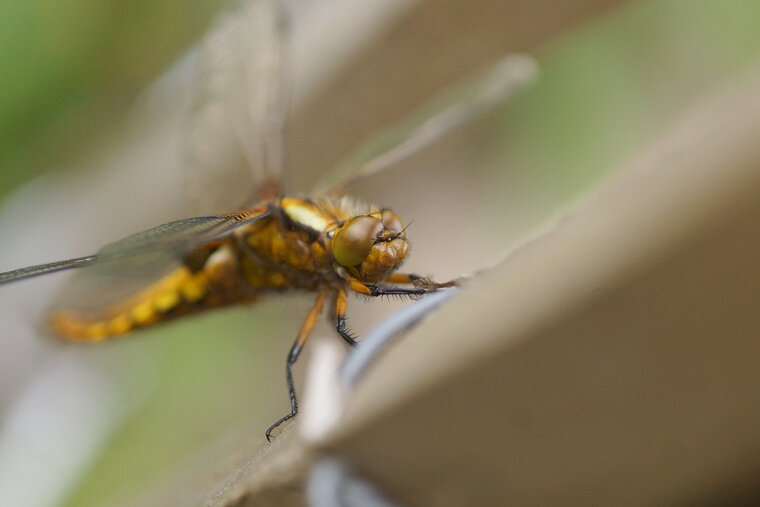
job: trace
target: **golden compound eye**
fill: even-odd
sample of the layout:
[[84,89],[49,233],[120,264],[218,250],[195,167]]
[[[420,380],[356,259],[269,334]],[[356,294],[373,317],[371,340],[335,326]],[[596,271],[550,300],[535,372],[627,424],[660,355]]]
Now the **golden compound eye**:
[[348,222],[336,232],[332,242],[333,255],[336,261],[343,266],[349,267],[358,265],[362,263],[369,253],[377,237],[383,229],[383,224],[376,218],[368,216],[360,216],[352,219]]
[[401,235],[403,238],[406,234],[402,234],[404,230],[404,225],[399,215],[388,209],[382,211],[381,219],[385,229],[389,230]]

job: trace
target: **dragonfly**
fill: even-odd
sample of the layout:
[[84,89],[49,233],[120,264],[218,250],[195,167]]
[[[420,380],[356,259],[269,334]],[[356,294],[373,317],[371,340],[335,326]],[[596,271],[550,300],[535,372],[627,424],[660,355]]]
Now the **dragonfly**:
[[311,291],[315,298],[286,357],[285,372],[290,411],[265,430],[269,442],[277,429],[298,414],[299,406],[292,371],[318,319],[327,305],[337,334],[348,346],[355,346],[359,340],[347,327],[347,301],[350,293],[372,298],[387,297],[416,298],[457,285],[456,280],[441,283],[417,274],[398,271],[408,252],[407,224],[389,207],[364,204],[345,195],[353,185],[390,167],[464,123],[488,111],[529,82],[534,70],[525,57],[509,57],[456,85],[409,118],[368,141],[319,183],[310,195],[289,195],[282,186],[282,130],[287,110],[288,16],[281,3],[271,0],[251,0],[222,16],[198,49],[197,92],[187,121],[188,191],[206,208],[229,206],[230,189],[243,190],[252,204],[231,212],[192,217],[163,224],[108,245],[95,254],[0,273],[0,285],[72,269],[78,270],[49,312],[48,325],[55,335],[71,341],[99,342],[209,310],[235,305],[250,305],[287,290]]

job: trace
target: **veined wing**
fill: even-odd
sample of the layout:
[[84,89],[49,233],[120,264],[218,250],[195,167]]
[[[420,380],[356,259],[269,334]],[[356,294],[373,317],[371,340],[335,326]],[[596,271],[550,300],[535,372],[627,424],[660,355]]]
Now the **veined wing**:
[[484,114],[520,91],[536,77],[537,67],[533,59],[523,55],[506,57],[480,74],[468,78],[443,91],[406,119],[371,138],[318,184],[315,192],[330,195],[344,194],[346,188],[390,167],[424,148],[455,128]]
[[248,0],[221,16],[200,45],[194,60],[197,68],[192,109],[186,130],[186,191],[190,214],[219,213],[258,201],[263,186],[271,193],[277,192],[282,162],[282,129],[286,108],[286,82],[288,18],[282,2],[275,0]]
[[66,286],[58,299],[68,308],[84,311],[92,311],[121,301],[136,293],[167,274],[180,265],[183,260],[193,248],[223,239],[231,234],[237,228],[269,216],[269,211],[266,205],[219,216],[196,217],[170,222],[130,236],[106,246],[95,255],[24,268],[0,274],[0,284],[73,268],[86,267]]
[[83,257],[26,267],[7,272],[0,273],[0,285],[37,276],[91,265],[96,259],[98,255],[92,255]]

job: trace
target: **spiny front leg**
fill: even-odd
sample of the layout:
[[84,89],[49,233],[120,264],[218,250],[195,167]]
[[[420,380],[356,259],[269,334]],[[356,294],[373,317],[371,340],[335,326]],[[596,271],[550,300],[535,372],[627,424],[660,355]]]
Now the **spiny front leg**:
[[407,296],[414,297],[421,296],[430,291],[424,288],[412,288],[408,289],[402,288],[385,288],[372,284],[365,284],[353,279],[349,281],[349,285],[352,290],[360,294],[371,297],[388,296]]
[[314,304],[308,313],[289,352],[286,364],[286,378],[291,408],[291,412],[278,420],[268,428],[265,435],[268,441],[271,442],[272,436],[272,431],[279,427],[283,423],[296,416],[298,412],[298,403],[293,380],[292,369],[298,358],[304,345],[311,333],[323,308],[324,301],[327,295],[327,291],[320,291]]
[[459,284],[458,280],[451,280],[443,283],[439,283],[419,275],[408,273],[393,273],[386,278],[385,282],[389,283],[406,284],[412,285],[432,291],[439,289],[455,287]]
[[343,340],[351,346],[354,346],[358,343],[355,338],[346,327],[347,290],[340,288],[337,293],[335,300],[335,310],[336,330]]
[[434,282],[426,278],[415,275],[405,274],[394,274],[386,278],[385,282],[393,283],[410,284],[415,286],[413,288],[387,287],[382,287],[372,284],[366,284],[354,279],[349,279],[349,285],[352,290],[356,292],[370,297],[393,296],[406,296],[414,298],[440,289],[452,287],[456,285],[455,281],[440,283]]

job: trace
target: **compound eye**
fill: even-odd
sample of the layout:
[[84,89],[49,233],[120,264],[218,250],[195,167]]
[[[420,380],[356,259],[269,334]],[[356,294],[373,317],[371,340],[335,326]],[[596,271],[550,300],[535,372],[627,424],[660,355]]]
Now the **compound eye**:
[[381,219],[385,229],[392,231],[403,236],[404,225],[399,215],[388,209],[382,210]]
[[383,224],[376,218],[368,216],[360,216],[352,219],[348,222],[335,233],[332,243],[333,254],[336,261],[343,266],[349,267],[361,264],[365,259],[369,253],[378,236],[383,229]]

